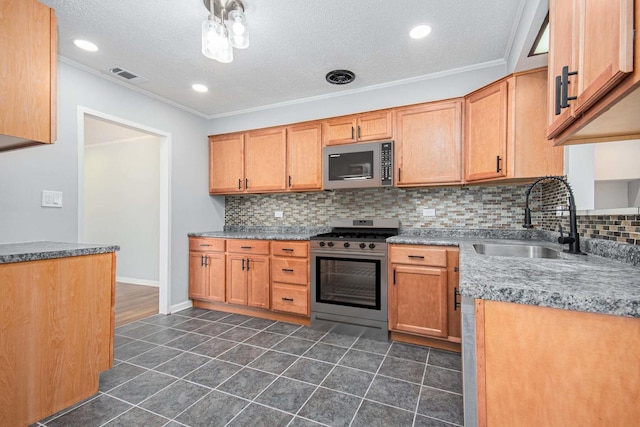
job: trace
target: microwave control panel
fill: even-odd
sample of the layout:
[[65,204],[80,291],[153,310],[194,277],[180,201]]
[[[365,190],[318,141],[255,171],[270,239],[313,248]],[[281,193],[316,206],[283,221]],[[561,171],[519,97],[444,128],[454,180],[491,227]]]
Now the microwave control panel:
[[381,186],[393,186],[393,146],[392,142],[386,142],[381,144]]

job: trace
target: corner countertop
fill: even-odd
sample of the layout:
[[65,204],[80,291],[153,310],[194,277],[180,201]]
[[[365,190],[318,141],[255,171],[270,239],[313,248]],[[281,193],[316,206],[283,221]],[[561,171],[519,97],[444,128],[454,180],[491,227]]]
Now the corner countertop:
[[38,242],[13,243],[9,244],[0,244],[0,264],[42,260],[78,256],[114,252],[120,250],[119,246],[111,245],[102,245],[42,241]]
[[[538,238],[516,234],[492,239],[487,236],[398,236],[387,239],[388,243],[457,246],[460,250],[460,293],[466,297],[531,305],[629,317],[640,318],[640,267],[591,254],[585,255],[574,255],[563,252],[561,246]],[[477,254],[473,247],[474,243],[519,244],[535,244],[562,251],[559,259],[534,259],[506,256],[490,256]]]
[[267,240],[309,240],[315,233],[308,234],[304,233],[289,233],[248,231],[246,232],[232,232],[221,231],[217,232],[209,232],[189,233],[188,237],[204,237],[213,238],[236,239]]

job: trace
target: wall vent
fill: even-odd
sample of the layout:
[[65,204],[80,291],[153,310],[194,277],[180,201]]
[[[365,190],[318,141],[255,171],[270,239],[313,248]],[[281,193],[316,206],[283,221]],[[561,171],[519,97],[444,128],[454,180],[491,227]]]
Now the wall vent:
[[120,67],[117,66],[109,69],[109,73],[117,77],[130,83],[136,84],[148,81],[149,80]]

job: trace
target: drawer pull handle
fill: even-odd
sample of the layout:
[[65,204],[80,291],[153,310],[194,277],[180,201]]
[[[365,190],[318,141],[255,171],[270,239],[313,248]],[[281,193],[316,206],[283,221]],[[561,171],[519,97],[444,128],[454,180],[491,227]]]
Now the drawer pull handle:
[[288,248],[282,248],[282,251],[289,252],[294,252],[294,249]]
[[241,246],[241,249],[252,249],[252,246]]
[[426,257],[419,255],[408,255],[408,258],[417,259],[423,259]]
[[210,244],[200,244],[201,247],[209,247],[213,245]]
[[282,271],[285,272],[289,272],[293,273],[294,271],[294,269],[289,269],[283,268]]
[[282,298],[283,301],[293,302],[294,300],[293,298],[283,297]]

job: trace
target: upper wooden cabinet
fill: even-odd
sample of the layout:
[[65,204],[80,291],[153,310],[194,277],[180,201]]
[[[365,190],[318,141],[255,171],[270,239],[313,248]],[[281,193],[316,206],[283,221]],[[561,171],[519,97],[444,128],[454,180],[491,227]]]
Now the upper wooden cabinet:
[[462,182],[462,100],[444,101],[396,110],[396,140],[395,144],[396,178],[396,185],[400,187],[436,184],[453,184]]
[[286,130],[283,128],[273,128],[257,131],[248,132],[245,136],[245,190],[255,192],[285,191],[286,138]]
[[563,150],[552,146],[546,139],[545,131],[547,77],[544,68],[530,72],[516,74],[485,87],[473,93],[466,98],[465,122],[465,182],[490,180],[530,178],[546,175],[559,175],[563,173]]
[[297,125],[287,127],[286,145],[287,157],[287,188],[294,191],[301,190],[318,190],[322,188],[322,163],[321,154],[322,152],[321,125],[318,121],[314,123]]
[[54,143],[56,138],[56,101],[57,23],[54,11],[36,0],[0,0],[0,49],[2,56],[0,63],[0,151],[24,147],[42,143]]
[[335,118],[326,120],[323,126],[323,137],[324,145],[334,145],[370,141],[389,139],[393,137],[393,131],[392,110],[384,110],[373,112]]
[[548,98],[548,137],[559,144],[573,138],[577,142],[590,142],[588,138],[609,140],[614,139],[627,139],[623,135],[634,137],[640,132],[637,116],[638,108],[637,96],[631,104],[609,114],[588,130],[575,137],[580,130],[608,110],[613,105],[627,96],[630,91],[637,87],[640,76],[638,69],[638,47],[636,42],[634,60],[634,2],[635,6],[635,24],[639,22],[638,0],[614,0],[607,1],[590,0],[550,0],[550,38]]
[[286,134],[285,128],[273,128],[243,133],[214,136],[209,137],[210,175],[209,191],[213,194],[228,194],[250,192],[269,192],[285,190]]

